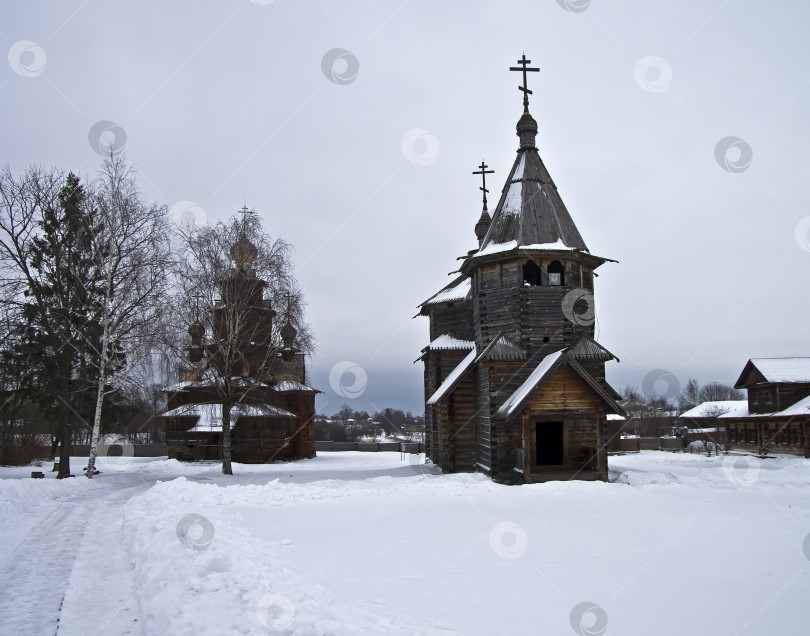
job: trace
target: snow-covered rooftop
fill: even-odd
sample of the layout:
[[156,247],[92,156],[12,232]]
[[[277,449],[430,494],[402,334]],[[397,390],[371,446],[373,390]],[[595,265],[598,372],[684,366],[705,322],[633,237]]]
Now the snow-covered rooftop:
[[747,408],[747,400],[727,400],[723,401],[710,401],[704,402],[683,413],[680,417],[684,418],[715,417],[724,414],[737,411],[741,408]]
[[[164,417],[198,417],[197,422],[193,428],[188,430],[192,432],[209,432],[221,430],[222,424],[222,404],[187,404],[182,405],[163,414]],[[296,418],[295,414],[280,408],[272,406],[239,405],[231,408],[231,429],[241,416],[254,417],[275,417]]]
[[513,240],[503,243],[491,243],[472,256],[477,257],[506,252],[518,249],[521,250],[547,250],[549,251],[562,250],[570,251],[578,249],[566,246],[560,238],[556,241],[551,243],[538,243],[527,245],[518,245],[517,241]]
[[447,302],[460,301],[464,300],[469,296],[471,289],[471,283],[469,278],[465,278],[456,284],[441,291],[423,303],[423,306]]
[[273,386],[274,390],[279,392],[296,391],[319,392],[318,390],[294,380],[283,380],[285,381],[280,381]]
[[521,406],[535,388],[544,378],[554,365],[563,353],[564,349],[546,356],[534,370],[527,379],[504,403],[496,413],[496,417],[503,417],[510,418]]
[[438,350],[466,350],[475,349],[475,343],[472,341],[458,339],[448,334],[442,334],[431,342],[428,346],[429,349]]
[[742,403],[742,405],[737,409],[721,415],[720,418],[729,418],[750,417],[754,418],[765,417],[793,417],[801,415],[810,415],[810,395],[789,407],[777,412],[763,413],[749,413],[747,401]]
[[810,382],[810,357],[787,357],[785,358],[756,358],[749,360],[762,374],[768,382]]
[[432,405],[436,403],[452,390],[456,385],[460,381],[473,365],[476,358],[476,351],[474,348],[445,379],[434,394],[427,400],[427,405]]

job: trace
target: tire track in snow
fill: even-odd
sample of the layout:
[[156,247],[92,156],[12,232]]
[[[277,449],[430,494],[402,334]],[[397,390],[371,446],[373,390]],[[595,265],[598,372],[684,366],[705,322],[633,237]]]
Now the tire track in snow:
[[62,601],[84,531],[87,518],[86,506],[78,506],[73,502],[55,502],[51,505],[55,508],[7,558],[0,569],[0,588],[4,592],[0,596],[0,634],[20,636],[40,636],[56,633]]

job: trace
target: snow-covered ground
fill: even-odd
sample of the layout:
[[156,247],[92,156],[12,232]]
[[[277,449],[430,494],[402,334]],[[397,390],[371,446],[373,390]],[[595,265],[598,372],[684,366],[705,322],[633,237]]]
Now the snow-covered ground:
[[[98,462],[102,473],[94,480],[31,480],[29,468],[0,468],[0,633],[5,634],[410,634],[640,634],[782,635],[808,632],[805,604],[810,597],[810,461],[786,455],[760,461],[742,456],[711,457],[651,451],[610,458],[613,483],[562,482],[514,487],[497,485],[479,475],[438,475],[411,457],[393,453],[320,453],[316,459],[278,465],[237,465],[235,477],[222,477],[218,465],[143,459]],[[81,472],[82,460],[75,459],[74,473]]]

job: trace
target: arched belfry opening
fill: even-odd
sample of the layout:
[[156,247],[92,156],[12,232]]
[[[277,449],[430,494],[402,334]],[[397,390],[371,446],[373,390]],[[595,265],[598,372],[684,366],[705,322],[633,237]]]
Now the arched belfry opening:
[[535,286],[541,286],[541,268],[534,260],[530,259],[523,264],[523,281],[524,285]]
[[551,286],[561,286],[565,284],[564,277],[564,267],[559,261],[555,260],[548,265],[548,284]]

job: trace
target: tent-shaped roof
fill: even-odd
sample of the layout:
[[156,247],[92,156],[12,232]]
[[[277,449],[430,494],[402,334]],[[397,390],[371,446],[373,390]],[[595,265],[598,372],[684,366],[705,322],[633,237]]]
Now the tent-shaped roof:
[[734,388],[743,388],[757,384],[772,383],[810,383],[810,357],[787,357],[785,358],[758,358],[750,359],[746,365],[736,383]]
[[539,155],[534,142],[537,130],[537,122],[526,111],[518,122],[517,129],[521,142],[517,157],[504,187],[487,233],[481,244],[482,252],[488,245],[509,243],[514,240],[518,246],[545,245],[560,243],[560,249],[570,248],[587,251],[587,247],[562,200],[550,175]]

